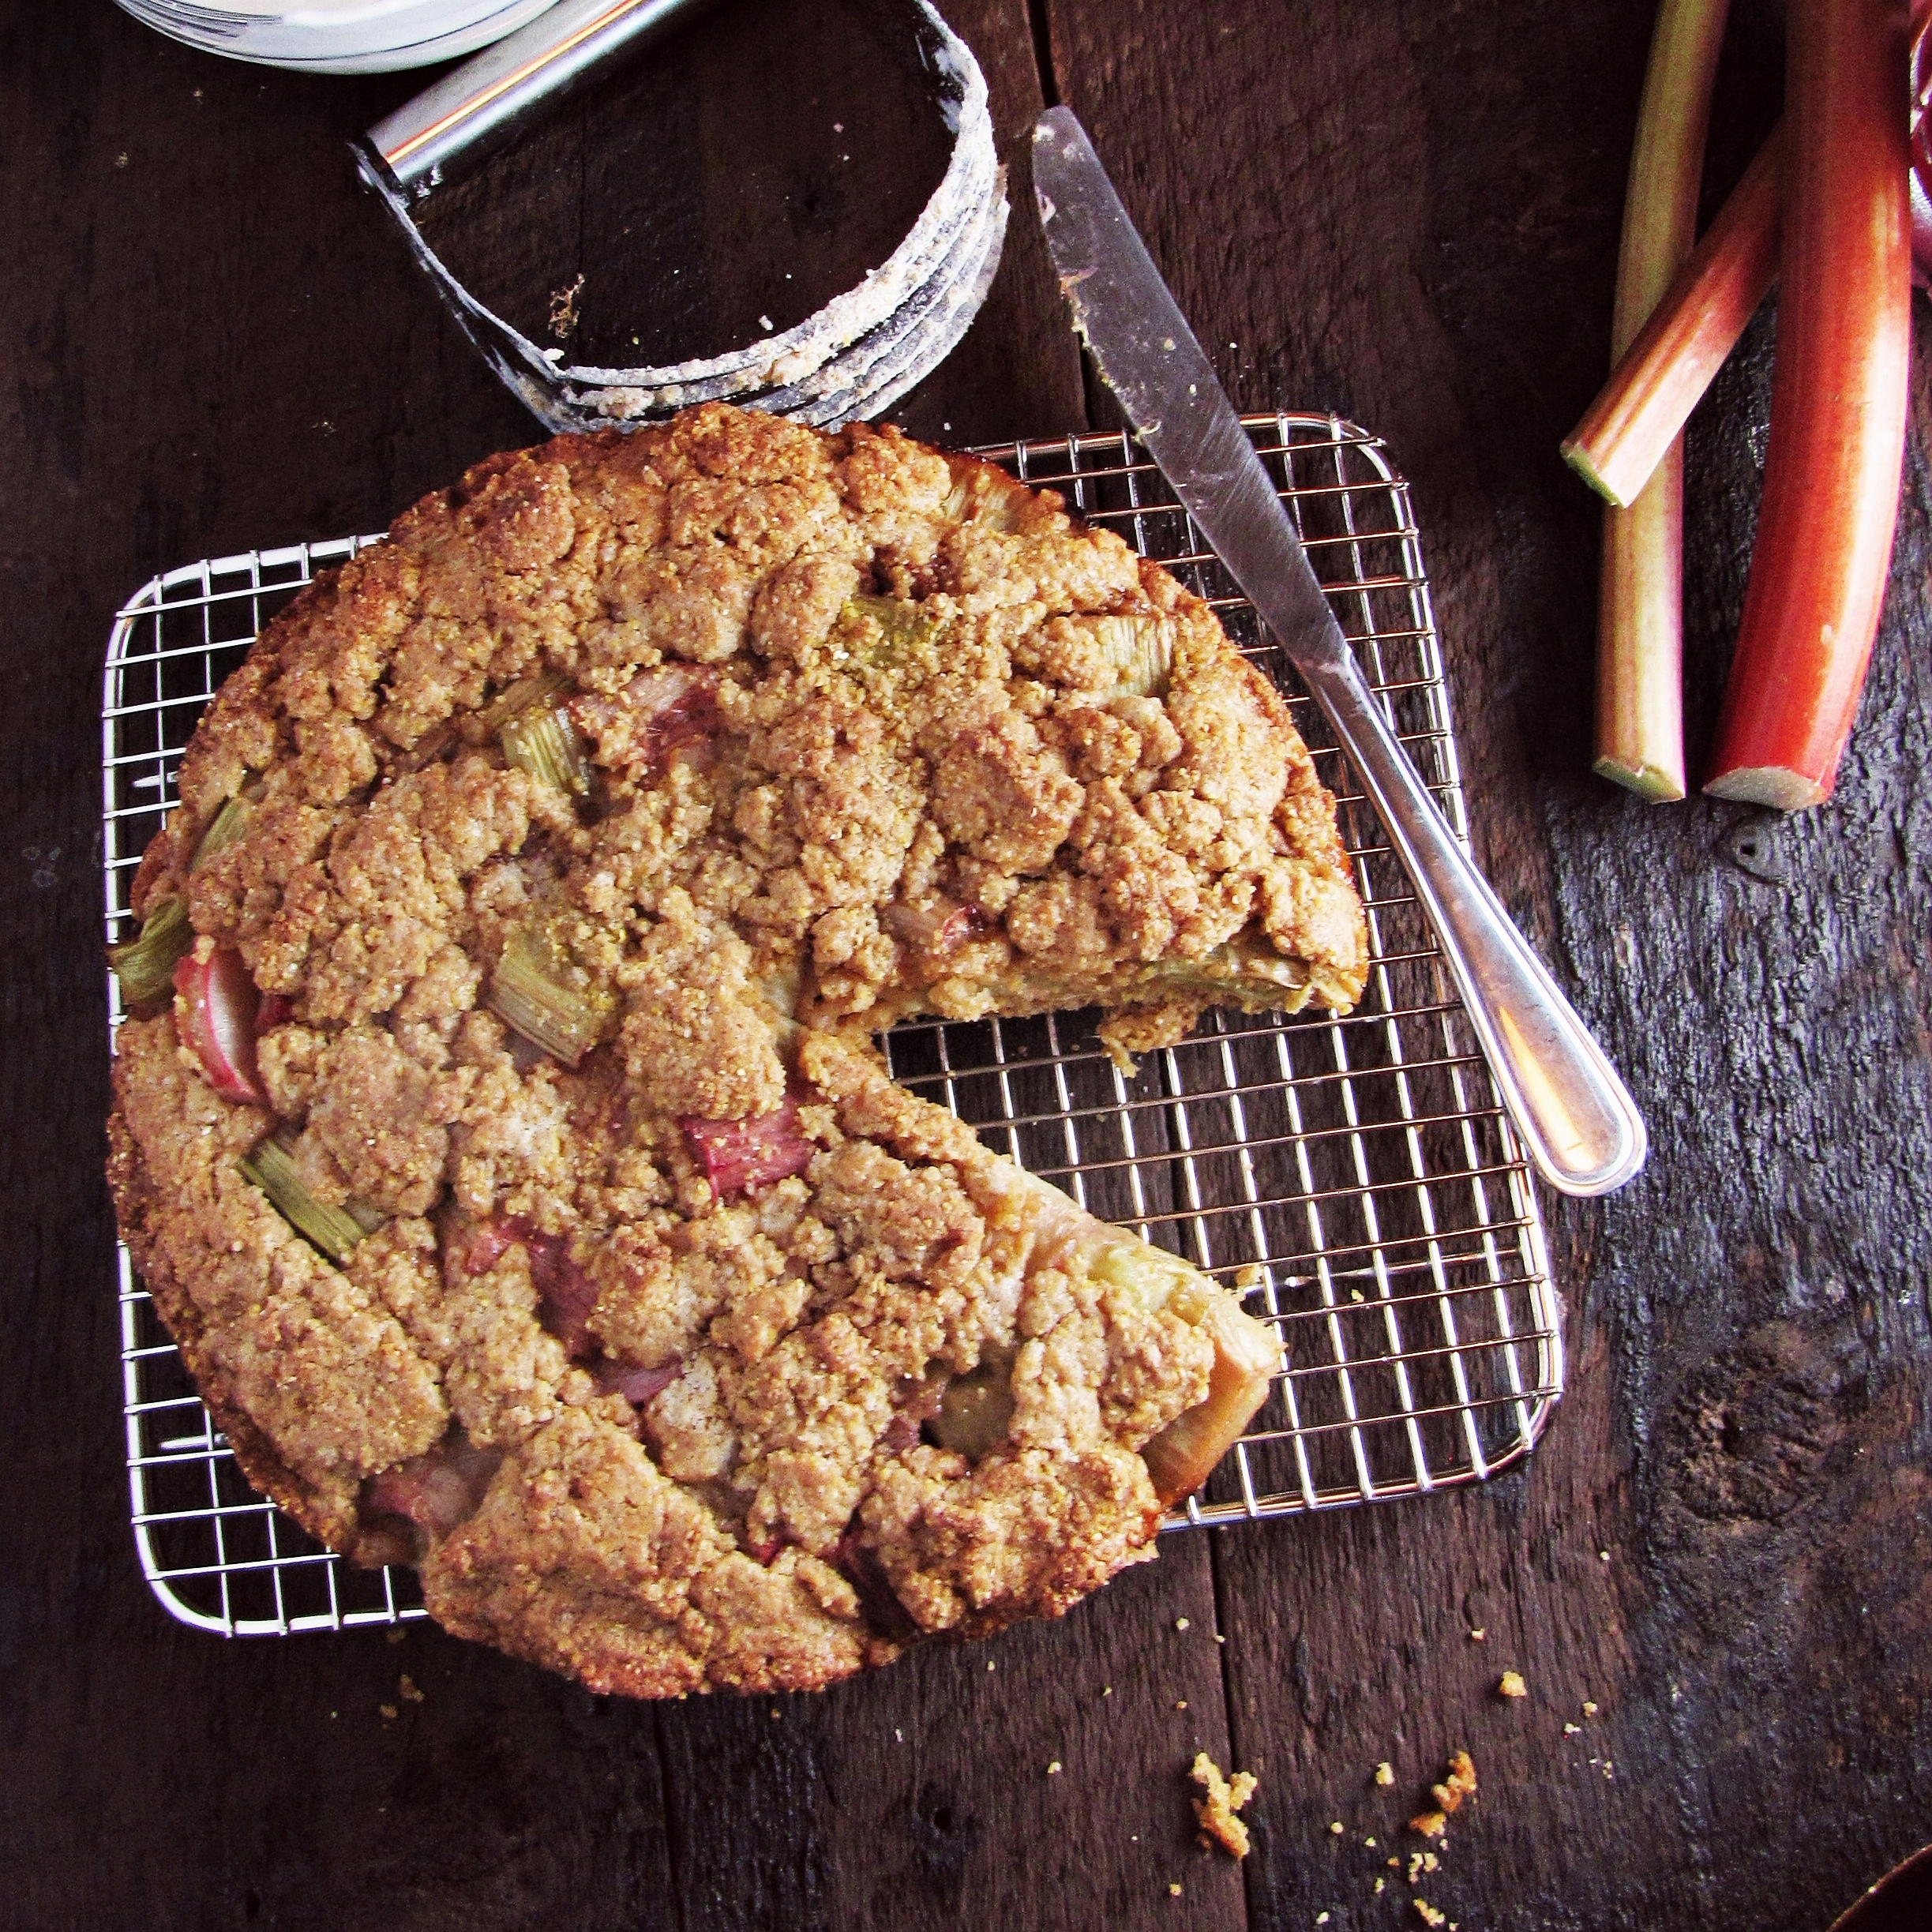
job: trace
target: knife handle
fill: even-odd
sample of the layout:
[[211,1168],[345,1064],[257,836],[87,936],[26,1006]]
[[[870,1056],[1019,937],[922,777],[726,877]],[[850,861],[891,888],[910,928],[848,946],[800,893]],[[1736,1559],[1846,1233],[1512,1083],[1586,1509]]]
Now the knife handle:
[[1623,1185],[1641,1166],[1648,1148],[1645,1123],[1618,1074],[1454,835],[1392,732],[1352,655],[1340,655],[1304,672],[1415,883],[1484,1052],[1534,1164],[1551,1185],[1569,1195],[1600,1195]]
[[557,0],[542,14],[449,72],[371,129],[358,146],[386,171],[385,184],[405,202],[426,196],[460,163],[471,162],[510,139],[562,94],[591,78],[624,49],[649,43],[711,3],[712,0]]

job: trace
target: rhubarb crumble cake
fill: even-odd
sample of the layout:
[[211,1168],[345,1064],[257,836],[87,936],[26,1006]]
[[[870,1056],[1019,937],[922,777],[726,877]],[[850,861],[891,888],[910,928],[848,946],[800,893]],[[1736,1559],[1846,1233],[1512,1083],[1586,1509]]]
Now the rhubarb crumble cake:
[[123,1232],[160,1311],[250,1479],[325,1541],[359,1561],[413,1562],[441,1623],[609,1691],[638,1695],[823,1685],[932,1634],[974,1634],[1066,1607],[1151,1548],[1164,1505],[1199,1484],[1263,1397],[1277,1347],[1230,1295],[1184,1262],[1098,1222],[887,1078],[872,1036],[909,1014],[962,1019],[1097,1005],[1117,1057],[1180,1038],[1205,1006],[1346,1007],[1363,985],[1366,937],[1326,795],[1277,696],[1176,580],[990,466],[861,426],[832,435],[714,405],[636,434],[568,438],[484,463],[277,617],[212,704],[182,763],[178,804],[137,875],[141,936],[117,951],[123,993],[109,1167]]

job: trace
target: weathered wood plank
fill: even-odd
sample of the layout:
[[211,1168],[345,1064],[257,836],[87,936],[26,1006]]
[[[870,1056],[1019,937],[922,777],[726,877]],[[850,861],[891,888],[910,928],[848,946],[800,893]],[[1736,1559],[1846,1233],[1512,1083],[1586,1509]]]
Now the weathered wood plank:
[[[1651,9],[1382,6],[1330,16],[1222,15],[1055,0],[1055,66],[1236,396],[1247,403],[1333,405],[1385,433],[1413,483],[1447,650],[1479,850],[1614,1045],[1651,1115],[1656,1152],[1639,1183],[1600,1209],[1556,1208],[1552,1235],[1572,1325],[1571,1394],[1529,1470],[1480,1494],[1225,1536],[1216,1546],[1238,1758],[1262,1769],[1264,1831],[1249,1886],[1257,1926],[1394,1923],[1376,1861],[1450,1748],[1469,1745],[1485,1795],[1421,1892],[1466,1924],[1816,1925],[1922,1836],[1932,1764],[1925,1638],[1927,1204],[1915,1150],[1931,1106],[1923,983],[1925,471],[1914,454],[1885,637],[1846,779],[1831,810],[1788,822],[1702,805],[1654,812],[1587,778],[1596,512],[1556,462],[1554,446],[1600,377],[1624,165]],[[1694,427],[1690,606],[1694,758],[1708,735],[1742,591],[1769,383],[1764,329]],[[1776,111],[1775,10],[1741,7],[1713,155],[1713,189],[1733,178]],[[1525,1671],[1530,1698],[1506,1705],[1492,1691],[1506,1663]],[[1382,1757],[1398,1771],[1390,1794],[1363,1781]]]

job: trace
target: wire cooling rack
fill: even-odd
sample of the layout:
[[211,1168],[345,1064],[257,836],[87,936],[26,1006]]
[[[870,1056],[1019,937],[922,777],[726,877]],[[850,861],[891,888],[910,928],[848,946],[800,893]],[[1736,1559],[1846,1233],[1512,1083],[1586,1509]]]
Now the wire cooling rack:
[[[986,1140],[1082,1202],[1230,1282],[1281,1336],[1284,1366],[1248,1435],[1169,1526],[1251,1520],[1415,1495],[1487,1478],[1531,1450],[1563,1385],[1559,1315],[1530,1176],[1408,879],[1321,716],[1155,468],[1124,434],[1013,445],[984,452],[1169,567],[1216,607],[1236,641],[1284,690],[1338,811],[1368,918],[1374,962],[1364,999],[1348,1018],[1210,1015],[1192,1039],[1148,1056],[1129,1079],[1097,1048],[1091,1015],[899,1026],[884,1042],[895,1077],[974,1122]],[[122,1249],[118,1265],[126,1437],[133,1529],[142,1566],[162,1604],[186,1623],[237,1635],[394,1623],[424,1615],[411,1572],[357,1570],[332,1555],[247,1487]],[[1281,413],[1247,422],[1389,718],[1459,837],[1467,829],[1439,651],[1408,490],[1376,438],[1335,417]],[[110,643],[103,699],[104,869],[108,938],[126,937],[133,871],[170,804],[180,754],[204,704],[268,618],[304,583],[379,538],[351,538],[253,553],[174,569],[145,585],[118,614]],[[122,1012],[109,975],[111,1028]]]

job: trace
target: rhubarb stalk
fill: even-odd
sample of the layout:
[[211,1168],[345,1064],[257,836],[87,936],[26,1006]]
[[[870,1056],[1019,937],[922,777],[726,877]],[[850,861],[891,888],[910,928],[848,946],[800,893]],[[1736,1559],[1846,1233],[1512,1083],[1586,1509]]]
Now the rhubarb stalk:
[[[1600,597],[1596,771],[1656,801],[1682,798],[1685,790],[1681,701],[1682,444],[1676,440],[1629,508],[1606,510]],[[1713,84],[1728,0],[1661,0],[1638,121],[1629,182],[1612,328],[1612,363],[1623,356],[1691,249]]]
[[1792,0],[1788,15],[1786,147],[1783,168],[1782,281],[1765,481],[1737,648],[1720,719],[1709,793],[1791,809],[1818,804],[1829,796],[1855,711],[1879,617],[1896,512],[1907,411],[1911,274],[1906,8],[1881,0]]
[[598,1041],[616,1009],[616,996],[602,987],[576,982],[583,977],[576,972],[564,951],[546,934],[531,927],[520,927],[508,936],[492,978],[486,1003],[507,1023],[525,1038],[573,1069]]
[[347,1206],[338,1206],[317,1201],[302,1178],[294,1157],[274,1139],[267,1139],[238,1165],[244,1176],[264,1193],[278,1212],[308,1241],[339,1266],[346,1266],[356,1246],[372,1230]]
[[1777,271],[1781,130],[1774,130],[1562,448],[1570,465],[1614,505],[1629,506],[1653,475],[1776,279]]
[[136,939],[110,949],[107,958],[118,980],[123,1005],[129,1007],[152,1004],[172,992],[176,966],[195,941],[186,902],[178,896],[169,896],[155,902]]

